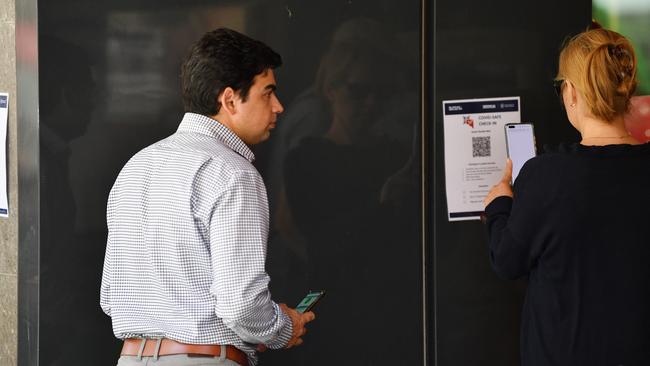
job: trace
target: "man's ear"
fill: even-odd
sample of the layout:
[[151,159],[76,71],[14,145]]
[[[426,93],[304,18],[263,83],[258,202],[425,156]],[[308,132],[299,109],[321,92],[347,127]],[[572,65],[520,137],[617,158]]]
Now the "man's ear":
[[219,102],[220,102],[221,108],[226,114],[230,115],[234,115],[237,111],[236,104],[236,100],[238,97],[237,93],[230,87],[226,87],[218,98]]

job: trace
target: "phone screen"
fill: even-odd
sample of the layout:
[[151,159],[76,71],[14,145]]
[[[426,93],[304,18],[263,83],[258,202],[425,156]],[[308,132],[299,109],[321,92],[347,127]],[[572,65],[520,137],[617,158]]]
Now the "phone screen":
[[310,310],[323,295],[324,295],[325,291],[315,291],[307,294],[302,300],[296,307],[296,311],[303,313]]
[[505,124],[507,149],[509,158],[511,159],[513,164],[512,181],[514,183],[524,163],[536,155],[535,142],[532,124]]

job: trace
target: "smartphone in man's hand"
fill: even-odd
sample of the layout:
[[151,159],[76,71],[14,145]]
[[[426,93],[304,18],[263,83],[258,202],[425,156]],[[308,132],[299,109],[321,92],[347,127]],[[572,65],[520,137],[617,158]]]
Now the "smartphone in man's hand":
[[324,289],[320,291],[310,291],[295,308],[299,313],[304,313],[311,310],[320,299],[324,296],[325,292]]

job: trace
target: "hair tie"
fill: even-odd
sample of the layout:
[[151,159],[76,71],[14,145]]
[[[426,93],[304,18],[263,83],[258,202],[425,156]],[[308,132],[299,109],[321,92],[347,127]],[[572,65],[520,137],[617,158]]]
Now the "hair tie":
[[608,44],[607,46],[608,52],[611,57],[613,57],[615,52],[615,46],[612,44]]
[[609,55],[614,58],[619,59],[624,58],[631,59],[631,57],[629,51],[621,45],[616,45],[610,44],[607,46]]
[[618,74],[622,81],[626,76],[631,75],[633,69],[633,65],[631,64],[632,58],[628,50],[621,45],[610,44],[607,46],[610,57],[616,61],[620,65],[623,70]]

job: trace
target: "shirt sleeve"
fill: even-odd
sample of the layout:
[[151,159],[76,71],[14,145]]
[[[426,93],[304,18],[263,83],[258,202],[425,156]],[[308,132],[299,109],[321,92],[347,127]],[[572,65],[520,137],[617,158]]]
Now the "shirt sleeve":
[[292,324],[290,319],[271,298],[268,286],[270,279],[265,270],[266,249],[269,223],[267,198],[263,181],[257,172],[239,172],[230,180],[224,192],[219,195],[213,209],[209,230],[214,279],[211,291],[216,299],[216,315],[245,342],[256,344],[264,344],[271,348],[280,348],[285,347],[292,335]]
[[113,270],[112,265],[112,260],[111,256],[112,248],[111,242],[112,238],[110,230],[112,225],[113,197],[113,190],[112,188],[107,205],[107,224],[109,231],[107,239],[102,278],[100,290],[100,305],[105,314],[111,316],[110,292],[111,288],[111,274]]
[[544,201],[541,197],[539,188],[544,182],[534,178],[534,167],[527,163],[522,169],[514,186],[514,199],[506,196],[497,197],[485,208],[489,247],[489,255],[491,264],[494,270],[502,279],[516,279],[528,274],[535,265],[544,245],[543,229]]
[[107,241],[107,245],[102,276],[100,295],[100,305],[105,314],[111,317],[110,296],[110,288],[111,276],[110,274],[112,270],[111,262],[110,247],[110,235]]

